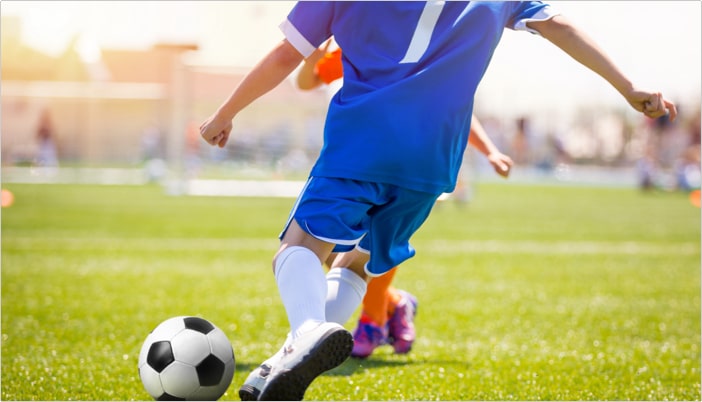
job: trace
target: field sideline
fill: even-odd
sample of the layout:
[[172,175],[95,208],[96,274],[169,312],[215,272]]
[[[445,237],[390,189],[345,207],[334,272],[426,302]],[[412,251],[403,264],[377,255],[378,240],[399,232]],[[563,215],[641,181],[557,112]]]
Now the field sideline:
[[[418,337],[414,350],[406,356],[393,355],[391,347],[381,347],[368,360],[350,360],[313,382],[305,397],[311,400],[700,400],[700,209],[691,206],[685,194],[663,193],[642,194],[634,189],[513,185],[488,183],[478,185],[475,199],[466,205],[442,201],[413,241],[418,255],[403,265],[395,284],[419,296]],[[2,400],[149,400],[137,376],[137,354],[147,333],[162,320],[177,315],[199,315],[221,326],[232,342],[238,363],[234,380],[224,400],[238,400],[237,390],[251,370],[280,346],[288,325],[269,269],[277,235],[294,200],[282,198],[172,197],[156,186],[39,185],[6,183],[15,196],[14,206],[2,209]]]

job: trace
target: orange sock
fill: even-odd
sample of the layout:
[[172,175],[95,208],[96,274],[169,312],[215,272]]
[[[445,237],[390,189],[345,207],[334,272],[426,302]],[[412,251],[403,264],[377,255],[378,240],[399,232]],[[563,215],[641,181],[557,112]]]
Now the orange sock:
[[387,297],[387,292],[396,273],[398,267],[395,267],[383,275],[374,278],[369,282],[365,296],[363,300],[363,309],[362,314],[376,324],[382,327],[387,323],[389,301]]

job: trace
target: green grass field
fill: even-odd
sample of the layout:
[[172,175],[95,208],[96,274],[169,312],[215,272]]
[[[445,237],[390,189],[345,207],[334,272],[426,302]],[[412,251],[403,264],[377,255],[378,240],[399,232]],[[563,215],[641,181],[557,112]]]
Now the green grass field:
[[[463,207],[449,201],[439,205],[414,240],[417,256],[403,265],[395,284],[416,294],[420,301],[415,348],[408,356],[393,355],[390,347],[381,347],[368,360],[350,360],[317,379],[306,392],[309,400],[700,400],[700,210],[690,205],[685,194],[642,194],[635,190],[506,184],[480,184],[474,201]],[[164,319],[178,315],[199,315],[221,327],[231,340],[238,361],[234,381],[223,399],[238,400],[237,392],[250,370],[278,349],[288,329],[269,264],[277,245],[277,235],[294,200],[286,199],[171,197],[155,186],[129,187],[7,184],[15,196],[15,204],[2,212],[2,400],[150,400],[140,382],[136,366],[139,349],[148,332]]]

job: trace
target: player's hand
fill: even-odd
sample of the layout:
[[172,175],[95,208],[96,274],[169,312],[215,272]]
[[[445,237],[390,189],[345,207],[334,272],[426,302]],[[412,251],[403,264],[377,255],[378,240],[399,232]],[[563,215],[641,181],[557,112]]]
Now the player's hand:
[[510,157],[499,152],[494,152],[487,156],[488,160],[493,167],[496,172],[501,176],[507,178],[509,175],[512,167],[514,163]]
[[674,103],[665,99],[660,92],[656,92],[652,93],[643,91],[638,91],[634,90],[627,96],[627,100],[637,111],[641,112],[648,117],[653,119],[668,115],[671,121],[675,120],[677,114],[677,110]]
[[226,145],[232,129],[232,123],[231,119],[222,119],[216,114],[204,121],[200,127],[200,134],[207,143],[213,146],[218,146],[222,148]]

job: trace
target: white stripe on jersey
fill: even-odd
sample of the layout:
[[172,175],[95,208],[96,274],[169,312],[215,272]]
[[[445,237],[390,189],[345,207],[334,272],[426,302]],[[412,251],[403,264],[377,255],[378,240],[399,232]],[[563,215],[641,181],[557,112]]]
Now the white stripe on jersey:
[[426,51],[429,45],[433,31],[435,27],[444,5],[444,1],[428,1],[425,5],[415,30],[409,46],[407,52],[404,57],[399,63],[414,63],[418,62]]

